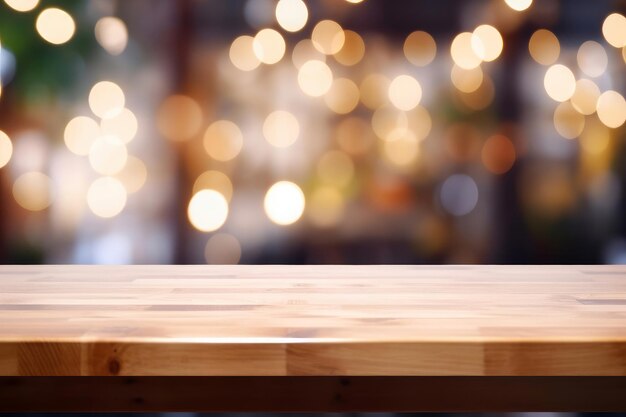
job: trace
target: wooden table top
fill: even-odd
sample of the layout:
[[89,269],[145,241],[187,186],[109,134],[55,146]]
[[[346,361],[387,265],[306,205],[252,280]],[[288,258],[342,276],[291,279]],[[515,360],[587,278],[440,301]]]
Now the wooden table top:
[[248,375],[277,376],[292,375],[472,375],[549,376],[572,375],[626,375],[626,267],[622,266],[0,266],[0,376],[62,375],[205,376]]

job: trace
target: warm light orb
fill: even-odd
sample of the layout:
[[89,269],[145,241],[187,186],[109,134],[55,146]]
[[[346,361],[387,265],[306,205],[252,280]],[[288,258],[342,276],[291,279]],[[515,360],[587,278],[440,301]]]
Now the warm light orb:
[[512,9],[516,11],[523,11],[529,8],[534,0],[505,0],[505,3]]
[[345,114],[349,113],[355,109],[359,102],[359,88],[352,80],[345,78],[339,78],[334,80],[330,89],[324,97],[325,102],[329,109],[338,114]]
[[626,17],[618,13],[611,13],[604,21],[602,27],[602,32],[607,42],[614,47],[619,48],[626,46]]
[[333,80],[333,75],[331,69],[324,62],[317,60],[309,60],[300,67],[298,74],[298,83],[302,91],[307,95],[314,97],[319,97],[327,93],[331,88]]
[[25,12],[33,10],[39,3],[39,0],[3,0],[7,5],[17,11],[21,12]]
[[232,200],[233,190],[233,184],[227,175],[219,171],[214,170],[210,170],[202,173],[195,181],[193,187],[193,192],[194,194],[204,189],[211,189],[217,191],[224,196],[224,198],[228,201]]
[[120,55],[126,48],[128,41],[128,32],[125,23],[120,19],[116,17],[102,17],[95,25],[94,31],[97,42],[111,55]]
[[567,67],[561,64],[557,64],[550,67],[547,71],[544,78],[544,86],[547,93],[553,100],[561,102],[568,100],[573,96],[576,88],[576,82],[573,72]]
[[264,199],[264,207],[266,214],[271,221],[279,225],[287,225],[295,223],[301,217],[305,207],[305,197],[301,189],[295,183],[287,181],[280,181],[271,186],[267,192]]
[[316,226],[323,227],[328,227],[337,223],[340,219],[344,212],[345,200],[340,191],[334,187],[330,186],[320,186],[312,192],[307,212],[310,219]]
[[233,122],[228,120],[219,120],[212,123],[207,129],[204,135],[203,144],[206,151],[209,156],[219,161],[228,161],[234,159],[241,151],[243,144],[243,136],[241,131],[237,125]]
[[388,92],[390,81],[385,75],[374,73],[365,77],[360,84],[360,98],[362,103],[368,108],[372,110],[375,110],[388,103]]
[[64,141],[68,149],[74,154],[83,156],[88,154],[91,147],[94,142],[101,134],[100,129],[96,121],[89,117],[83,116],[78,116],[69,121],[64,131]]
[[120,139],[124,143],[128,143],[136,136],[138,129],[138,122],[133,112],[127,108],[125,108],[118,114],[110,118],[101,119],[100,127],[103,134],[113,135]]
[[372,115],[371,122],[372,130],[380,139],[389,140],[392,133],[399,129],[404,130],[408,130],[409,126],[409,121],[406,113],[397,109],[397,108],[390,106],[384,106],[377,109]]
[[409,62],[416,66],[421,67],[425,66],[431,63],[435,58],[437,49],[435,40],[429,33],[422,31],[415,31],[408,35],[403,44],[403,51],[405,56]]
[[37,18],[36,23],[36,29],[40,36],[46,41],[52,44],[57,45],[63,44],[69,41],[74,35],[76,28],[73,18],[66,12],[57,8],[49,8],[42,11]]
[[204,232],[211,232],[220,228],[225,222],[227,218],[229,209],[227,201],[223,195],[217,191],[210,189],[203,189],[193,195],[189,203],[187,212],[190,223],[198,230]]
[[452,58],[456,65],[464,69],[473,69],[480,65],[482,61],[481,57],[475,52],[472,43],[473,34],[469,32],[462,32],[453,39],[450,50]]
[[161,134],[169,140],[178,141],[183,141],[190,140],[199,132],[203,122],[203,114],[200,105],[193,99],[184,95],[174,95],[165,99],[160,106],[157,112],[157,127]]
[[349,30],[344,31],[345,40],[342,48],[338,52],[334,54],[334,58],[343,65],[350,66],[357,64],[362,60],[365,52],[365,44],[361,36],[356,32]]
[[89,162],[93,169],[98,173],[104,175],[113,175],[121,171],[125,166],[128,156],[127,148],[121,140],[115,136],[109,135],[105,135],[96,139],[90,148],[89,153]]
[[470,70],[466,70],[456,65],[454,65],[451,71],[451,79],[454,86],[460,91],[466,93],[471,93],[477,90],[481,86],[484,77],[483,72],[480,66]]
[[567,139],[573,139],[577,137],[582,133],[585,126],[585,117],[577,111],[569,101],[565,101],[558,105],[555,110],[553,120],[556,131],[563,137]]
[[128,194],[134,193],[140,190],[146,182],[148,173],[145,163],[140,159],[134,156],[129,155],[124,167],[116,176],[123,184]]
[[422,95],[422,88],[418,81],[414,78],[408,75],[400,75],[393,79],[389,86],[388,94],[390,102],[399,110],[408,111],[416,107],[420,103]]
[[410,130],[399,128],[390,133],[382,145],[383,147],[383,154],[386,159],[394,165],[401,167],[409,166],[415,162],[419,154],[419,142],[415,136]]
[[593,41],[585,41],[580,47],[577,54],[577,62],[580,69],[589,77],[599,77],[606,71],[608,64],[608,56],[603,46],[597,42]]
[[284,148],[293,144],[297,139],[300,133],[300,126],[296,117],[290,112],[282,110],[277,110],[268,115],[263,124],[263,134],[266,140],[272,145],[279,148]]
[[116,84],[110,81],[101,81],[93,86],[89,94],[89,105],[94,114],[102,118],[110,118],[116,116],[124,109],[125,101],[125,96],[123,90]]
[[348,185],[354,177],[355,169],[353,161],[344,151],[332,150],[325,153],[320,159],[317,165],[317,172],[319,177],[322,182],[340,187],[344,187]]
[[275,13],[276,19],[279,25],[284,29],[290,32],[295,32],[301,30],[306,24],[308,17],[308,10],[306,4],[301,0],[279,0],[276,6]]
[[266,28],[259,31],[253,40],[253,51],[257,58],[263,63],[270,65],[279,62],[285,54],[286,45],[284,39],[280,33],[275,30]]
[[261,62],[255,53],[253,48],[254,38],[248,35],[244,35],[236,38],[232,43],[229,52],[229,56],[230,60],[235,67],[243,71],[251,71],[257,68]]
[[316,49],[327,55],[332,55],[338,53],[344,45],[345,41],[345,34],[343,29],[337,22],[330,20],[321,20],[314,28],[312,32],[311,39]]
[[489,62],[493,61],[499,57],[503,49],[503,39],[499,31],[493,26],[484,24],[479,26],[472,32],[471,45],[474,52],[478,57],[484,61]]
[[0,169],[7,165],[10,160],[12,156],[13,150],[13,146],[11,141],[8,135],[0,130]]
[[18,204],[25,209],[31,211],[40,211],[45,209],[51,205],[53,197],[52,190],[52,181],[48,176],[40,172],[29,172],[18,177],[14,183],[12,191],[15,199]]
[[514,145],[510,139],[503,135],[495,135],[488,138],[483,145],[481,152],[481,157],[483,164],[487,170],[494,174],[503,174],[509,171],[515,163],[516,157],[516,153]]
[[531,37],[529,43],[529,51],[532,58],[538,63],[542,65],[551,65],[555,63],[559,57],[560,53],[560,43],[557,37],[551,31],[544,29],[538,29]]
[[237,238],[227,233],[216,233],[207,242],[205,248],[205,259],[208,264],[231,264],[233,265],[239,263],[242,252],[241,246]]
[[102,177],[95,180],[89,187],[87,194],[87,204],[89,208],[96,216],[104,218],[110,218],[119,214],[125,207],[127,200],[127,192],[124,186],[118,179],[111,177]]
[[300,69],[302,65],[308,61],[313,60],[325,61],[327,56],[317,50],[310,39],[303,39],[298,42],[294,47],[292,53],[292,61],[295,68]]
[[609,90],[601,94],[597,102],[597,111],[598,117],[603,124],[610,128],[617,128],[623,125],[626,120],[626,101],[621,94],[613,90]]
[[596,111],[597,103],[599,97],[601,93],[599,88],[593,81],[586,79],[581,79],[576,82],[576,88],[574,94],[571,98],[571,102],[574,108],[580,113],[584,115],[591,115]]

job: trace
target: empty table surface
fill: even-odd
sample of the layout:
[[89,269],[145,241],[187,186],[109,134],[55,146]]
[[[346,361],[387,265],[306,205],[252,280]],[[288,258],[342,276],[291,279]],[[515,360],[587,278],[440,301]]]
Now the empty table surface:
[[626,375],[626,266],[291,266],[0,266],[0,376],[232,376],[310,376],[593,376]]

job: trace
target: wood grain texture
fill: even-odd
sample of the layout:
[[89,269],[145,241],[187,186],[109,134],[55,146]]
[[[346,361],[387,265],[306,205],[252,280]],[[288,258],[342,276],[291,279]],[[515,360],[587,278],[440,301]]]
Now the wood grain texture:
[[626,376],[626,267],[620,266],[0,266],[0,376],[13,376],[467,376]]

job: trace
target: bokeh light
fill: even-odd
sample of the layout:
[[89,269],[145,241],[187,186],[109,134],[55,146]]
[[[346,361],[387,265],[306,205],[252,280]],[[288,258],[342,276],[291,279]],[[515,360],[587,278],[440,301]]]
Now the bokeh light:
[[309,60],[301,66],[298,72],[298,83],[302,91],[306,94],[313,97],[319,97],[327,93],[331,88],[333,80],[333,75],[331,69],[323,62],[319,60]]
[[575,109],[571,102],[566,101],[559,104],[556,108],[554,114],[554,125],[557,132],[564,138],[571,139],[578,137],[583,131],[585,124],[585,117]]
[[292,53],[292,61],[296,69],[300,69],[303,64],[311,60],[315,60],[325,62],[327,56],[317,50],[310,39],[303,39],[298,42],[293,48]]
[[538,29],[531,37],[529,43],[529,52],[533,59],[538,63],[542,65],[552,65],[557,61],[560,55],[560,43],[557,37],[550,31],[546,29]]
[[338,53],[343,48],[345,41],[345,34],[343,29],[337,22],[330,20],[323,20],[316,24],[312,32],[311,39],[316,49],[327,55],[332,55]]
[[128,194],[132,194],[138,192],[146,183],[148,175],[148,171],[144,162],[136,156],[129,155],[125,165],[121,171],[117,173],[115,177],[121,181],[125,188]]
[[421,67],[428,65],[434,60],[437,50],[436,43],[433,37],[428,33],[424,31],[415,31],[408,35],[403,45],[403,52],[408,61],[414,65]]
[[623,125],[626,120],[626,101],[622,95],[616,91],[610,90],[601,94],[597,102],[597,113],[600,120],[608,127],[613,128],[617,128]]
[[39,172],[28,172],[18,177],[14,182],[12,191],[16,202],[25,209],[31,211],[40,211],[49,207],[53,200],[53,187],[51,179],[46,174]]
[[581,79],[576,82],[575,92],[571,98],[571,102],[574,108],[580,113],[584,115],[591,115],[596,111],[597,103],[599,97],[601,93],[599,88],[593,81],[586,79]]
[[287,147],[293,144],[297,139],[300,133],[300,126],[296,117],[290,112],[282,110],[277,110],[268,115],[263,124],[263,134],[266,140],[272,145],[279,148]]
[[279,225],[289,225],[295,223],[302,216],[305,206],[305,198],[303,192],[295,183],[287,181],[279,181],[271,186],[266,193],[264,200],[264,209],[269,219],[273,222]]
[[408,111],[416,107],[420,103],[422,96],[422,87],[416,79],[408,75],[400,75],[392,80],[389,86],[389,99],[392,104],[399,109],[404,111]]
[[365,53],[365,44],[361,36],[356,32],[349,30],[343,31],[345,39],[342,48],[334,54],[334,58],[343,65],[348,66],[352,66],[358,64],[362,60]]
[[602,27],[602,32],[607,42],[614,47],[619,48],[626,46],[626,17],[618,13],[611,13],[604,21]]
[[476,55],[484,61],[489,62],[493,61],[499,57],[503,49],[503,39],[499,31],[493,26],[484,24],[477,27],[472,33],[471,44],[473,50]]
[[456,65],[464,69],[473,69],[480,65],[482,61],[481,57],[476,53],[472,45],[473,34],[469,32],[462,32],[453,39],[450,49],[452,59]]
[[101,46],[111,55],[119,55],[125,50],[128,42],[128,32],[125,23],[120,19],[116,17],[102,17],[96,24],[94,30],[96,39]]
[[383,155],[387,161],[396,166],[401,167],[406,167],[412,165],[416,160],[419,154],[419,143],[412,131],[406,129],[400,128],[392,131],[382,145],[383,147]]
[[233,193],[233,184],[227,175],[222,172],[214,170],[208,170],[199,175],[195,181],[193,187],[193,195],[204,189],[209,189],[217,191],[230,203]]
[[228,203],[224,196],[217,191],[209,189],[203,189],[194,194],[189,203],[187,212],[190,223],[198,230],[204,232],[211,232],[217,230],[225,223],[228,216]]
[[362,103],[368,108],[372,110],[378,109],[388,102],[388,92],[390,81],[385,75],[374,73],[365,77],[362,81],[359,87],[360,89],[360,98]]
[[275,14],[278,24],[284,29],[290,32],[295,32],[301,30],[306,24],[308,17],[308,10],[306,4],[301,0],[279,0],[276,5]]
[[243,144],[243,136],[238,126],[230,120],[219,120],[212,123],[205,132],[203,140],[204,148],[209,156],[219,161],[229,161],[236,157],[241,151]]
[[101,131],[96,121],[89,117],[83,116],[79,116],[70,120],[67,124],[64,131],[64,140],[67,147],[70,151],[78,155],[87,155],[94,141],[101,135]]
[[225,233],[216,233],[207,240],[204,253],[206,262],[209,264],[238,264],[241,258],[242,250],[239,240],[233,235]]
[[128,156],[127,148],[121,140],[115,136],[109,135],[103,135],[95,140],[91,146],[89,152],[89,161],[92,168],[98,173],[104,175],[112,175],[121,171],[125,166]]
[[247,35],[242,35],[235,39],[230,46],[229,55],[231,61],[234,66],[243,71],[251,71],[255,69],[260,65],[261,61],[256,55],[253,48],[254,38]]
[[116,136],[118,138],[124,143],[128,143],[136,136],[138,129],[138,122],[136,117],[130,109],[124,108],[120,113],[110,118],[105,118],[101,120],[100,127],[103,134]]
[[7,165],[10,160],[12,156],[13,150],[13,146],[11,141],[8,135],[4,132],[0,130],[0,169]]
[[563,102],[571,98],[575,92],[576,86],[576,82],[573,72],[567,67],[561,64],[557,64],[550,67],[546,72],[544,79],[544,86],[546,91],[551,98],[556,101]]
[[253,49],[254,53],[260,62],[270,65],[275,64],[281,60],[285,54],[286,46],[284,39],[280,33],[275,30],[267,28],[268,29],[263,29],[257,33],[253,40]]
[[359,102],[359,94],[360,94],[358,86],[351,80],[346,78],[336,78],[333,82],[329,91],[325,94],[324,98],[325,102],[329,109],[338,114],[345,114],[349,113],[355,109]]
[[532,4],[533,0],[505,0],[506,4],[512,9],[516,11],[523,11],[529,8]]
[[89,96],[89,105],[94,114],[101,118],[110,118],[116,116],[124,109],[125,101],[125,96],[123,90],[116,84],[110,81],[101,81],[94,85],[90,91]]
[[331,150],[322,155],[317,165],[317,173],[319,178],[322,182],[340,187],[344,187],[348,185],[354,177],[355,169],[352,159],[344,152],[336,150]]
[[184,141],[189,140],[199,133],[203,122],[203,113],[198,103],[193,99],[184,95],[173,95],[166,98],[161,104],[157,112],[156,119],[157,127],[161,134],[166,138],[173,141]]
[[17,11],[21,12],[25,12],[33,10],[39,4],[39,0],[3,0],[7,5]]
[[454,65],[451,71],[451,78],[452,82],[457,89],[465,93],[470,93],[475,91],[482,85],[483,79],[483,70],[479,67],[468,70],[462,68]]
[[599,77],[606,71],[608,64],[608,57],[603,46],[597,42],[593,41],[585,41],[579,48],[577,55],[577,62],[579,67],[583,72],[585,74],[590,77]]
[[106,176],[97,179],[91,183],[87,192],[87,204],[92,213],[99,217],[106,218],[114,217],[121,213],[125,207],[127,202],[127,192],[123,184],[117,179],[112,177]]
[[342,194],[337,188],[330,186],[322,186],[315,189],[311,195],[310,200],[307,206],[307,214],[312,223],[320,227],[330,227],[337,224],[341,219],[344,212],[345,200]]
[[487,170],[494,174],[503,174],[509,171],[516,161],[516,153],[514,145],[510,139],[503,135],[495,135],[488,138],[483,145],[481,153],[481,157],[483,164]]
[[441,187],[440,196],[441,203],[444,209],[449,213],[455,216],[463,216],[468,214],[474,210],[478,202],[479,195],[476,183],[471,177],[465,174],[454,174],[447,178]]
[[52,44],[57,45],[63,44],[69,41],[74,35],[76,28],[73,18],[66,12],[57,8],[49,8],[42,11],[37,18],[36,23],[36,29],[40,36],[46,41]]

